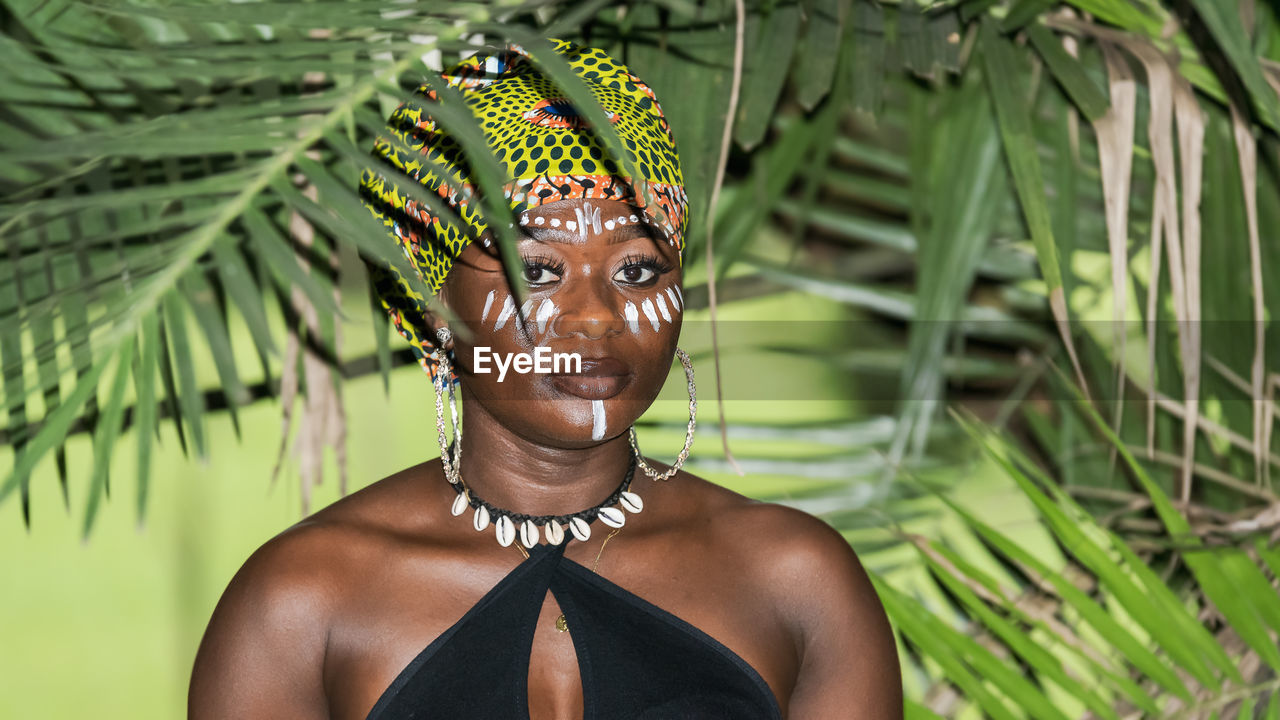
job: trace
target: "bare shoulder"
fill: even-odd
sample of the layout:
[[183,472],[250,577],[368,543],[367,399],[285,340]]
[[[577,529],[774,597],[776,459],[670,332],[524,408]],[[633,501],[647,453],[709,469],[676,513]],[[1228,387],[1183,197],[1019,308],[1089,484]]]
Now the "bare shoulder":
[[692,474],[682,471],[679,477],[670,482],[680,487],[679,493],[692,496],[695,500],[690,506],[691,511],[707,519],[709,530],[719,539],[729,540],[737,547],[749,548],[753,552],[763,547],[771,548],[766,562],[758,565],[772,570],[785,571],[789,565],[801,570],[810,570],[830,562],[857,562],[855,555],[843,536],[826,522],[800,510],[775,503],[759,501]]
[[332,587],[331,574],[322,561],[326,533],[322,526],[304,521],[269,541],[251,555],[230,582],[215,609],[195,658],[188,699],[189,718],[195,719],[225,717],[266,718],[284,713],[303,718],[328,716],[323,689],[323,665]]
[[337,502],[288,528],[266,542],[249,557],[229,585],[224,599],[252,601],[264,610],[276,609],[280,612],[296,612],[311,618],[323,617],[326,607],[333,606],[349,585],[349,573],[393,541],[399,529],[395,524],[400,514],[387,511],[394,504],[393,489],[397,476],[391,476]]
[[719,499],[713,512],[715,532],[727,541],[753,556],[751,566],[757,580],[767,585],[787,589],[787,595],[802,595],[811,604],[834,604],[842,606],[852,601],[875,608],[880,608],[873,588],[855,552],[841,533],[823,520],[800,510],[783,505],[758,501],[717,486]]
[[352,574],[389,550],[391,545],[406,541],[421,529],[413,524],[421,515],[403,512],[406,506],[415,503],[415,499],[407,496],[419,482],[424,466],[417,466],[383,479],[324,508],[273,537],[252,553],[230,583],[218,607],[247,603],[268,614],[260,615],[264,622],[282,615],[295,614],[308,618],[315,624],[350,591]]
[[269,540],[251,554],[230,582],[215,613],[243,605],[251,605],[260,623],[276,625],[288,620],[291,614],[307,618],[314,622],[332,602],[332,596],[340,584],[341,557],[345,549],[344,537],[353,534],[343,523],[311,518],[301,521]]
[[215,609],[198,650],[192,675],[188,701],[190,718],[328,717],[324,691],[324,662],[330,630],[358,583],[351,580],[396,538],[395,528],[377,521],[379,505],[386,501],[387,488],[370,487],[282,531],[253,552],[230,581]]
[[[884,608],[862,563],[843,535],[825,521],[798,509],[757,501],[715,486],[704,491],[716,545],[746,571],[745,581],[759,597],[768,598],[800,649],[801,666],[788,710],[789,717],[901,718],[901,682],[896,646]],[[851,706],[859,714],[847,715]]]

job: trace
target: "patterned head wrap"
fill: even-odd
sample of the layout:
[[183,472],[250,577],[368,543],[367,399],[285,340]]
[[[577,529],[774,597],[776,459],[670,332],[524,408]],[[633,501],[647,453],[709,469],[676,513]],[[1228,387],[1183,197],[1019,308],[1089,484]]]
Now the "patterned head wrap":
[[[552,39],[553,48],[580,75],[600,103],[650,193],[649,204],[589,129],[561,90],[536,67],[522,48],[514,45],[493,54],[474,56],[443,74],[444,82],[461,92],[495,158],[508,172],[504,196],[514,215],[546,203],[575,198],[625,200],[643,213],[644,221],[679,252],[683,249],[688,204],[672,133],[651,88],[602,51]],[[478,207],[477,189],[467,174],[466,162],[458,143],[439,126],[422,106],[406,101],[390,117],[387,131],[418,156],[379,138],[372,153],[400,172],[363,171],[360,189],[366,206],[400,245],[432,294],[440,290],[455,258],[490,226]],[[435,346],[425,320],[426,302],[393,267],[372,266],[375,288],[397,331],[408,340],[420,363],[434,376],[429,356]],[[412,179],[439,196],[457,215],[444,218],[401,192],[395,183]],[[416,91],[430,102],[437,95],[425,84]]]

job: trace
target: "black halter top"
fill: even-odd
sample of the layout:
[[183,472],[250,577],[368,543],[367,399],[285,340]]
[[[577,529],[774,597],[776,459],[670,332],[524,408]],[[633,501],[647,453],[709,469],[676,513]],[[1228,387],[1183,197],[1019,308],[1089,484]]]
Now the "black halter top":
[[779,703],[764,679],[741,657],[701,630],[564,557],[564,546],[535,545],[526,559],[492,588],[475,606],[413,659],[380,697],[366,720],[528,720],[527,678],[535,626],[548,590],[553,594],[570,627],[582,683],[585,720],[782,720]]

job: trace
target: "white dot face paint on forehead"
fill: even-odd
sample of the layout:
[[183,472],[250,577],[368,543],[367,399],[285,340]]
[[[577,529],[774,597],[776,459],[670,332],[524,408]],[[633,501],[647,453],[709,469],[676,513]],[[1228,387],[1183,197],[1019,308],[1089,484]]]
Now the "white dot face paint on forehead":
[[502,307],[496,319],[494,329],[495,331],[500,330],[504,327],[507,321],[515,311],[515,305],[509,293],[504,299]]
[[547,325],[550,319],[557,308],[552,300],[548,298],[542,301],[538,308],[535,318],[539,333],[542,334],[546,332]]
[[[587,239],[588,220],[582,206],[576,206],[574,210],[576,218],[576,223],[580,240],[584,243]],[[590,207],[589,203],[585,203],[586,207]]]
[[593,420],[592,435],[592,439],[597,441],[603,439],[606,431],[606,420],[603,402],[602,400],[597,399],[591,401]]
[[602,232],[601,228],[600,209],[592,206],[588,203],[586,206],[588,214],[588,218],[592,226],[593,232],[598,235]]
[[[571,231],[577,231],[580,242],[586,242],[593,231],[599,233],[599,224],[600,209],[594,206],[588,201],[584,201],[582,204],[573,208],[575,217],[575,221],[565,221],[565,228]],[[557,226],[557,222],[553,220],[552,227]]]
[[628,301],[624,307],[624,316],[628,329],[634,334],[639,334],[639,326],[638,321],[639,315],[636,307],[633,302]]
[[591,273],[591,264],[583,264],[582,269],[582,274],[585,276],[589,276]]
[[495,297],[496,291],[490,290],[486,297],[485,303],[482,311],[481,322],[485,322],[490,311],[493,301]]
[[641,308],[648,319],[652,328],[656,332],[659,328],[659,322],[652,301],[646,298],[641,304]]

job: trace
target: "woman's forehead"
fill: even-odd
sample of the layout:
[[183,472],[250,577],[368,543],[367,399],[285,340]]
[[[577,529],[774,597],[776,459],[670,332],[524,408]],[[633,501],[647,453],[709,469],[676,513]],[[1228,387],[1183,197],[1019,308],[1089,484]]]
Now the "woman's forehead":
[[542,205],[520,213],[519,224],[521,233],[536,242],[575,245],[596,244],[599,240],[608,246],[643,238],[649,240],[659,249],[666,244],[657,242],[657,238],[642,211],[625,202],[613,200],[583,199],[567,199]]

